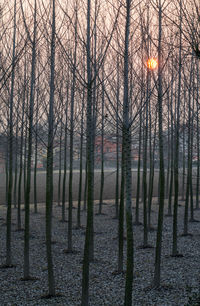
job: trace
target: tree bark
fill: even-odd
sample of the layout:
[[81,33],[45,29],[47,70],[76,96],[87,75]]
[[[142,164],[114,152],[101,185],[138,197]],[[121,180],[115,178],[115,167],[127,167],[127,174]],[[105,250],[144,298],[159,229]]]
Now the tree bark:
[[142,112],[140,112],[140,116],[139,130],[139,146],[138,159],[137,176],[137,184],[136,199],[136,203],[135,220],[135,225],[140,225],[139,218],[139,209],[140,191],[140,174],[141,158],[141,154],[142,132]]
[[12,197],[13,175],[13,122],[13,106],[14,94],[15,72],[15,61],[16,39],[16,0],[15,0],[14,5],[14,17],[13,38],[13,44],[12,65],[11,86],[10,94],[9,115],[9,165],[8,186],[8,193],[7,200],[8,198],[7,209],[7,214],[6,221],[7,225],[6,232],[6,266],[11,266],[11,220],[12,216],[11,213]]
[[17,228],[20,232],[21,228],[21,187],[22,181],[23,163],[23,153],[24,135],[24,120],[25,108],[26,90],[26,74],[27,64],[26,59],[25,57],[24,72],[23,90],[22,105],[22,119],[21,128],[20,153],[20,161],[19,170],[18,189],[18,200],[17,219]]
[[175,126],[175,145],[174,166],[174,200],[173,221],[173,235],[172,252],[172,256],[177,256],[178,254],[177,241],[177,225],[178,219],[177,221],[178,215],[178,205],[179,185],[179,135],[180,115],[181,94],[181,80],[182,60],[182,3],[180,0],[180,25],[179,23],[180,28],[179,53],[179,68],[178,87],[177,108],[176,115],[177,113],[177,118],[175,118],[176,123]]
[[76,76],[76,72],[77,52],[77,24],[78,20],[77,13],[78,8],[77,6],[77,2],[76,0],[75,9],[75,39],[74,54],[74,58],[72,76],[71,98],[70,121],[70,161],[69,182],[69,200],[68,221],[68,252],[72,252],[72,213],[73,201],[72,194],[73,174],[73,143],[74,137],[73,139],[74,131],[74,102],[75,94]]
[[37,11],[36,0],[35,0],[34,15],[34,34],[32,45],[32,52],[31,75],[31,86],[30,93],[29,112],[29,116],[28,139],[28,145],[27,168],[26,185],[25,196],[25,220],[24,243],[24,279],[27,280],[30,278],[30,269],[29,258],[30,248],[29,244],[30,240],[29,241],[30,221],[30,200],[31,178],[31,167],[32,149],[33,127],[34,102],[35,79],[35,75],[36,55],[36,36],[37,22],[36,17]]
[[82,290],[81,305],[85,306],[89,305],[89,267],[91,251],[91,246],[90,246],[92,234],[93,226],[93,171],[92,162],[93,164],[92,155],[92,145],[93,147],[92,137],[93,133],[92,132],[93,125],[92,110],[92,94],[91,61],[91,28],[90,30],[91,24],[91,0],[87,0],[87,41],[86,45],[87,59],[87,123],[86,132],[87,140],[86,149],[87,171],[87,220],[85,240],[84,253],[83,261],[82,278]]
[[162,65],[161,67],[162,59],[162,48],[161,44],[162,34],[162,11],[161,0],[159,0],[159,26],[158,49],[158,109],[159,131],[159,152],[160,160],[159,164],[160,168],[159,179],[159,203],[158,222],[157,233],[156,246],[155,263],[154,278],[153,283],[155,287],[159,287],[160,285],[161,262],[162,237],[163,225],[164,203],[165,180],[164,166],[163,143],[163,129],[162,125],[163,125],[162,115],[163,111],[162,98],[163,93],[162,92]]
[[80,158],[79,175],[79,184],[78,201],[77,218],[77,228],[80,228],[81,226],[81,205],[82,187],[82,180],[83,156],[83,124],[84,104],[84,98],[85,96],[83,92],[83,98],[81,114],[81,131],[80,148]]
[[196,126],[197,132],[196,130],[197,138],[197,170],[196,187],[196,210],[199,210],[199,190],[200,168],[200,150],[199,145],[200,147],[199,131],[200,133],[199,124],[199,67],[197,63],[197,101],[196,105],[197,111],[197,128]]
[[[100,191],[99,210],[98,213],[101,214],[102,214],[103,195],[104,185],[104,83],[103,85],[104,80],[102,80],[102,110],[101,108],[102,115],[101,113],[102,117],[101,124],[102,124],[101,129],[101,174]],[[103,73],[102,79],[104,79],[104,75]]]
[[53,193],[53,148],[54,126],[54,96],[55,86],[54,82],[55,76],[55,36],[56,32],[55,17],[55,0],[52,0],[52,25],[51,48],[51,55],[50,59],[51,63],[50,70],[51,68],[50,77],[50,98],[49,102],[48,125],[48,136],[47,157],[47,161],[46,184],[46,244],[48,275],[48,282],[49,296],[55,296],[55,283],[53,267],[52,250],[51,244],[52,230],[52,215]]
[[126,272],[125,293],[124,306],[132,306],[132,295],[133,273],[133,239],[132,216],[132,203],[131,199],[132,195],[132,182],[131,159],[131,135],[129,115],[130,104],[129,89],[128,77],[129,73],[129,51],[128,53],[129,45],[130,21],[131,4],[131,0],[126,0],[126,15],[125,38],[124,61],[124,86],[123,109],[123,139],[125,159],[125,174],[126,180],[125,178],[126,186],[126,223],[127,245],[127,261]]

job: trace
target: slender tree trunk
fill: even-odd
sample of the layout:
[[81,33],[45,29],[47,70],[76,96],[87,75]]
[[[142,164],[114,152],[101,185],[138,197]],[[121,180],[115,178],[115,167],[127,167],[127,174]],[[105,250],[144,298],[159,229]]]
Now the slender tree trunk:
[[174,172],[174,123],[173,106],[173,79],[171,82],[171,103],[170,108],[171,126],[171,133],[170,156],[171,163],[170,176],[169,194],[168,199],[168,216],[172,216],[172,198],[173,190]]
[[37,126],[36,128],[35,143],[35,156],[34,171],[34,213],[37,213],[38,212],[37,201],[37,159],[38,151],[37,153],[38,148],[38,144],[37,131]]
[[[140,183],[141,172],[140,174],[141,162],[141,151],[142,145],[145,146],[142,143],[142,127],[143,117],[142,119],[143,112],[141,108],[140,112],[139,121],[139,147],[138,158],[137,177],[137,182],[136,201],[135,222],[135,225],[141,225],[141,223],[139,220],[139,209],[140,193],[141,181]],[[141,64],[142,68],[141,75],[141,85],[140,91],[141,93],[140,100],[141,106],[144,102],[144,98],[145,94],[144,87],[144,71],[143,67],[144,63],[144,39],[142,34],[141,37],[141,44],[142,56],[141,60],[142,60]],[[141,28],[141,33],[143,33],[143,28]]]
[[52,252],[51,242],[52,232],[52,215],[53,193],[53,148],[54,126],[54,96],[55,86],[54,82],[55,76],[55,34],[56,30],[55,25],[55,0],[52,0],[52,26],[51,49],[51,63],[50,86],[50,99],[49,103],[48,126],[48,136],[47,157],[47,161],[46,184],[46,247],[47,255],[48,277],[48,282],[49,296],[55,296],[55,283],[53,267]]
[[148,133],[148,110],[149,88],[150,76],[149,74],[150,72],[148,68],[147,73],[147,84],[146,101],[145,105],[144,122],[144,141],[143,146],[144,150],[143,157],[143,224],[144,228],[143,237],[143,247],[146,248],[148,244],[148,236],[147,217],[147,153]]
[[[6,206],[8,203],[8,191],[9,175],[9,135],[7,134],[6,152],[6,163],[5,167],[6,175],[6,191],[5,189],[6,193],[5,195],[6,201]],[[9,120],[8,118],[8,124],[7,129],[9,132]]]
[[165,198],[168,199],[169,199],[169,187],[170,171],[171,161],[170,154],[171,156],[170,147],[170,98],[168,93],[168,100],[167,98],[168,102],[167,104],[168,108],[168,113],[167,111],[168,117],[167,121],[168,129],[167,144],[168,144],[167,153],[168,153],[167,162],[167,174],[166,185]]
[[30,249],[29,245],[30,239],[29,241],[30,221],[30,200],[31,178],[31,167],[32,149],[33,127],[34,102],[35,78],[36,53],[36,32],[37,24],[36,15],[37,9],[36,4],[36,0],[35,0],[34,17],[34,36],[32,44],[32,53],[31,76],[31,86],[30,93],[29,112],[29,116],[28,139],[28,146],[27,169],[26,186],[25,195],[25,220],[24,243],[24,279],[26,280],[30,279],[30,271],[29,255]]
[[68,103],[69,93],[69,89],[67,86],[67,97],[65,113],[65,121],[64,138],[64,165],[63,178],[62,195],[62,222],[65,222],[65,207],[66,189],[66,184],[67,166],[67,139],[68,121]]
[[190,174],[190,164],[189,166],[190,160],[190,147],[189,149],[190,143],[190,139],[189,130],[188,132],[188,150],[187,167],[187,173],[186,190],[185,206],[184,215],[184,224],[183,235],[186,236],[188,235],[188,212],[189,202],[190,180],[189,176]]
[[[90,230],[89,254],[89,258],[90,262],[94,262],[94,207],[94,202],[93,204],[94,196],[94,171],[95,153],[94,155],[95,149],[95,139],[96,133],[97,119],[98,97],[98,92],[96,84],[97,84],[96,75],[97,77],[97,55],[96,57],[97,51],[97,19],[98,1],[96,0],[94,2],[94,25],[93,29],[94,33],[93,45],[92,45],[91,49],[93,53],[93,65],[94,69],[93,73],[95,77],[90,81],[91,85],[91,108],[92,106],[91,115],[91,147],[89,146],[91,149],[91,180],[92,184],[91,189],[92,194],[91,199],[92,199],[90,207],[91,211]],[[92,75],[92,69],[91,71],[91,77]],[[89,189],[89,184],[88,187]]]
[[[193,100],[191,112],[191,127],[190,125],[191,131],[191,136],[190,153],[190,187],[190,222],[194,222],[195,221],[194,216],[194,212],[193,189],[193,173],[192,169],[193,165],[192,166],[193,156],[193,144],[194,122],[194,97],[195,93],[194,90],[194,86],[193,88],[193,96],[192,98]],[[193,85],[194,83],[194,71],[192,76],[193,80]]]
[[[24,148],[24,164],[23,179],[24,195],[24,204],[25,202],[26,186],[27,169],[27,141],[28,127],[27,129],[28,125],[28,117],[26,114],[25,123],[25,131]],[[27,106],[25,111],[27,115],[28,109],[28,107]],[[28,95],[26,98],[27,102],[28,100]],[[27,91],[28,93],[28,90]]]
[[[150,167],[149,182],[149,186],[148,203],[148,229],[151,230],[151,215],[152,199],[153,195],[154,177],[154,161],[155,153],[156,135],[156,131],[157,119],[157,115],[156,115],[154,131],[153,147],[152,152],[150,158]],[[149,136],[149,140],[151,141],[151,136]],[[150,119],[151,117],[150,113],[149,111]],[[151,145],[150,147],[150,153],[151,151]],[[150,120],[151,122],[151,119]],[[150,132],[151,134],[151,131]]]
[[121,179],[120,198],[119,213],[118,232],[118,271],[119,273],[123,272],[123,261],[124,257],[123,253],[124,245],[124,198],[125,180],[125,166],[124,149],[123,138],[122,141],[122,149],[121,168]]
[[119,70],[119,55],[117,58],[117,89],[116,98],[117,102],[116,117],[116,174],[115,193],[115,218],[118,218],[119,214],[119,98],[120,92],[119,94],[120,89]]
[[[102,113],[102,117],[101,138],[101,174],[100,191],[99,209],[99,214],[102,214],[103,195],[104,185],[104,85],[102,80],[102,82]],[[102,79],[104,78],[104,74],[103,73]]]
[[176,122],[175,127],[175,146],[174,167],[174,200],[173,221],[173,235],[172,252],[172,256],[177,256],[178,254],[177,241],[177,231],[178,205],[179,185],[179,128],[180,122],[179,124],[180,118],[179,120],[180,114],[181,93],[181,80],[182,60],[182,3],[180,0],[180,25],[179,23],[180,31],[179,52],[179,72],[178,87],[177,108],[176,115],[177,113],[177,118],[175,118]]
[[188,123],[187,127],[188,141],[188,147],[187,170],[186,197],[185,201],[184,220],[184,225],[183,234],[184,236],[188,235],[188,213],[189,203],[190,187],[191,179],[190,181],[191,169],[191,87],[192,83],[193,65],[193,61],[194,59],[192,57],[190,72],[190,76],[188,98]]
[[165,180],[164,166],[163,143],[163,126],[162,128],[163,123],[162,116],[163,112],[162,97],[163,93],[162,92],[162,65],[161,67],[162,59],[162,48],[161,44],[162,34],[162,11],[161,0],[159,0],[159,26],[158,49],[158,103],[158,108],[159,130],[159,147],[160,165],[159,180],[160,184],[159,193],[159,203],[158,222],[157,233],[156,248],[155,265],[154,276],[154,280],[153,282],[155,287],[161,286],[160,285],[161,263],[162,236],[163,226],[164,203]]
[[186,91],[184,87],[184,110],[183,127],[183,170],[182,177],[183,175],[182,180],[182,201],[184,200],[185,196],[185,177],[186,173],[185,168],[186,161],[185,152],[185,145],[186,147],[185,140],[185,124],[186,120],[185,122],[186,114]]
[[[37,166],[38,148],[38,122],[39,104],[39,87],[37,90],[37,95],[36,112],[36,116],[35,133],[35,154],[34,171],[34,212],[36,213],[38,212],[37,201]],[[38,77],[38,88],[39,86],[39,82],[40,80],[38,75]]]
[[81,205],[82,187],[82,177],[83,159],[83,123],[84,105],[84,92],[83,94],[83,100],[81,114],[81,131],[80,148],[80,158],[79,175],[79,184],[78,201],[77,218],[77,228],[80,228],[81,226]]
[[125,38],[124,63],[124,86],[123,109],[123,139],[125,158],[125,165],[126,187],[126,223],[127,245],[127,261],[126,272],[125,293],[124,306],[132,306],[132,295],[133,273],[133,239],[132,216],[132,203],[131,199],[132,195],[132,182],[131,159],[131,135],[129,115],[130,105],[130,101],[128,84],[129,66],[129,57],[128,53],[129,45],[130,21],[131,4],[131,0],[126,0],[126,15]]
[[200,147],[199,131],[200,133],[199,124],[199,72],[198,63],[197,65],[197,101],[196,105],[197,111],[197,128],[196,126],[197,132],[197,165],[197,170],[196,187],[196,210],[199,210],[199,191],[200,183],[199,185],[200,173],[200,150],[199,145]]
[[72,77],[71,98],[71,103],[70,130],[70,161],[69,182],[69,201],[68,222],[68,252],[72,252],[72,211],[73,201],[72,194],[73,174],[73,143],[74,137],[73,139],[74,129],[74,99],[75,95],[76,75],[76,68],[77,48],[77,21],[78,23],[77,16],[77,10],[78,10],[77,6],[77,2],[76,0],[75,9],[75,15],[76,13],[75,22],[75,36],[74,57],[73,68]]
[[58,205],[60,208],[61,194],[61,179],[62,163],[62,136],[63,132],[62,121],[61,119],[61,125],[60,136],[59,151],[59,170],[58,185]]
[[[152,143],[152,127],[151,110],[151,105],[149,100],[149,113],[148,111],[149,119],[149,182],[148,193],[147,214],[147,227],[150,232],[151,228],[151,209],[152,197],[153,187],[152,189],[153,181],[152,177],[153,175],[153,167],[154,159],[153,161]],[[155,135],[154,133],[154,137],[155,139]]]
[[87,205],[87,186],[88,182],[87,175],[88,172],[87,167],[87,161],[86,159],[85,168],[85,179],[84,194],[84,203],[83,210],[86,211]]
[[[17,208],[17,185],[18,169],[18,133],[19,127],[18,129],[19,119],[19,115],[17,114],[16,131],[16,139],[15,143],[16,147],[15,152],[15,171],[14,188],[14,193],[13,197],[14,203],[14,208]],[[18,109],[19,107],[19,100],[18,102]]]
[[24,135],[24,120],[25,108],[26,90],[26,74],[27,64],[26,59],[25,57],[24,75],[24,82],[23,87],[24,85],[23,91],[23,95],[22,102],[23,100],[22,107],[22,119],[21,128],[20,153],[20,161],[19,170],[18,189],[18,203],[17,220],[17,228],[20,232],[21,228],[21,187],[22,181],[23,163],[23,153]]
[[90,246],[93,228],[93,173],[92,162],[93,164],[92,157],[92,148],[93,144],[92,139],[93,134],[92,131],[93,126],[92,111],[92,94],[91,61],[90,63],[91,57],[91,39],[90,35],[91,29],[90,31],[91,15],[90,17],[91,11],[91,0],[87,0],[87,41],[86,45],[87,59],[87,126],[86,130],[87,140],[86,152],[87,166],[87,220],[85,240],[84,253],[83,261],[82,280],[82,290],[81,305],[85,306],[89,305],[89,274],[90,250],[91,246]]
[[15,72],[15,60],[16,38],[16,0],[14,2],[14,17],[13,38],[13,44],[12,65],[11,86],[10,94],[9,115],[9,165],[8,186],[8,195],[7,200],[8,198],[7,207],[7,216],[6,220],[7,224],[6,233],[6,266],[11,266],[11,217],[12,219],[11,213],[12,197],[13,175],[13,122],[13,106],[14,94]]
[[141,223],[139,221],[139,208],[140,192],[140,174],[141,158],[141,150],[142,128],[142,112],[140,112],[140,116],[139,136],[139,145],[138,160],[137,177],[137,184],[136,199],[136,203],[135,220],[135,225],[140,225]]

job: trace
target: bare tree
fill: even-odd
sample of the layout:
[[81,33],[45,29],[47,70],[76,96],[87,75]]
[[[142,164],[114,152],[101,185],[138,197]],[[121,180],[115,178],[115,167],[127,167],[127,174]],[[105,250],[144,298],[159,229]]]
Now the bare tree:
[[77,33],[78,13],[78,5],[77,0],[74,5],[75,5],[75,24],[74,29],[75,27],[74,40],[74,46],[73,67],[72,76],[71,97],[71,101],[70,116],[70,160],[69,181],[69,204],[68,225],[68,248],[67,252],[72,252],[72,215],[73,201],[72,194],[73,174],[73,159],[74,139],[74,112],[75,96],[76,76],[77,56],[77,44],[78,42],[77,37]]
[[16,46],[16,8],[17,4],[15,0],[14,3],[13,34],[13,39],[12,60],[12,65],[11,86],[10,93],[9,114],[9,161],[8,192],[7,214],[7,218],[6,245],[6,266],[8,267],[12,266],[11,253],[11,211],[12,197],[13,175],[13,168],[12,170],[13,164],[13,108],[14,92],[15,76]]
[[91,65],[90,61],[91,57],[91,36],[90,38],[91,32],[91,1],[89,0],[87,2],[87,41],[86,45],[87,59],[87,128],[86,132],[87,136],[87,153],[86,151],[87,157],[87,208],[88,206],[87,215],[87,224],[85,242],[83,264],[82,289],[81,306],[85,306],[89,305],[89,263],[91,255],[91,251],[92,244],[91,246],[92,241],[91,241],[93,229],[93,221],[92,223],[93,215],[93,192],[92,188],[93,184],[92,185],[93,180],[92,161],[92,129],[92,86]]
[[133,239],[132,216],[132,204],[131,200],[132,196],[132,186],[131,157],[131,128],[129,115],[130,105],[130,101],[128,84],[129,60],[129,44],[130,24],[131,4],[132,0],[126,0],[126,17],[125,34],[124,39],[125,37],[124,54],[124,85],[123,108],[123,136],[122,134],[123,140],[123,149],[125,156],[125,169],[126,203],[126,224],[127,246],[127,258],[126,277],[125,294],[125,298],[124,305],[128,306],[132,306],[132,294],[133,272]]
[[158,4],[159,16],[158,49],[158,111],[159,133],[159,155],[160,159],[159,164],[160,169],[159,176],[159,207],[158,220],[157,235],[156,246],[155,263],[154,278],[153,283],[155,287],[159,287],[160,285],[161,258],[162,236],[163,225],[164,205],[164,201],[165,179],[164,166],[163,143],[163,122],[162,118],[163,114],[163,104],[162,100],[163,96],[162,87],[162,68],[163,70],[162,63],[162,9],[163,11],[161,0],[159,0]]
[[47,161],[46,184],[46,247],[47,255],[48,277],[48,284],[49,292],[48,296],[50,297],[55,296],[55,283],[53,267],[51,240],[52,224],[52,215],[53,193],[53,150],[54,128],[54,107],[55,77],[55,47],[56,25],[55,4],[55,0],[52,0],[52,12],[51,35],[51,64],[50,87],[50,98],[49,102],[48,125],[48,136],[47,157]]
[[[30,250],[29,245],[30,239],[29,241],[30,219],[30,200],[31,178],[31,166],[32,150],[33,128],[33,124],[34,102],[35,79],[36,57],[36,41],[37,35],[36,37],[37,23],[37,1],[35,0],[34,3],[34,23],[33,40],[31,40],[32,46],[32,52],[31,75],[31,86],[30,90],[29,111],[28,116],[29,120],[28,133],[28,146],[27,169],[26,183],[25,198],[25,220],[24,243],[24,280],[28,280],[31,279],[30,274],[29,267],[30,269],[29,258]],[[25,23],[25,18],[24,21]]]
[[179,27],[180,25],[179,52],[179,61],[178,82],[178,93],[176,109],[175,132],[175,144],[174,165],[174,193],[175,191],[174,200],[173,221],[173,241],[172,252],[172,256],[180,256],[180,254],[178,254],[177,243],[177,224],[178,204],[179,184],[178,178],[179,174],[178,167],[179,169],[179,138],[180,114],[181,94],[181,82],[182,56],[182,32],[181,34],[182,26],[182,3],[180,0],[180,14],[179,18],[180,20]]

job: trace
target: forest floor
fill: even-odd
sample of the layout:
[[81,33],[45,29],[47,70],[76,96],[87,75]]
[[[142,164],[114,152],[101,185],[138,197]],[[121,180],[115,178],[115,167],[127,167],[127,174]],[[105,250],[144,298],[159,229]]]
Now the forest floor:
[[[80,305],[81,293],[82,264],[85,235],[85,229],[75,229],[77,209],[73,209],[74,228],[73,233],[73,247],[77,252],[73,254],[67,254],[63,251],[67,249],[67,222],[60,222],[61,216],[61,208],[54,202],[53,213],[53,221],[52,244],[55,276],[57,292],[62,295],[51,299],[40,298],[47,293],[47,272],[45,238],[45,204],[38,204],[38,214],[33,214],[33,208],[31,204],[30,233],[30,267],[31,275],[37,279],[33,281],[22,281],[23,273],[23,251],[24,245],[23,241],[24,231],[16,231],[16,222],[17,210],[13,208],[12,219],[12,255],[14,267],[9,269],[0,269],[0,306],[15,305],[68,305],[72,306]],[[178,250],[184,257],[171,257],[172,239],[172,217],[165,217],[163,231],[162,270],[162,287],[156,290],[151,287],[154,269],[155,248],[142,249],[143,233],[143,226],[134,226],[134,273],[133,296],[133,305],[156,305],[160,306],[171,305],[187,305],[189,297],[200,290],[200,222],[189,222],[189,232],[194,235],[182,237],[183,228],[184,202],[179,201],[178,226]],[[114,219],[115,209],[113,201],[107,201],[103,208],[103,215],[95,215],[94,225],[95,235],[95,261],[90,264],[90,306],[112,306],[123,305],[125,280],[125,274],[115,274],[117,267],[118,241],[117,242],[118,221]],[[0,206],[0,264],[5,264],[6,230],[5,222],[6,218],[6,206]],[[152,227],[156,227],[158,210],[157,199],[154,199],[152,210]],[[149,232],[149,244],[155,247],[156,237],[156,230]],[[82,212],[82,225],[85,226],[86,220],[86,212]],[[124,240],[124,269],[126,258],[126,240]],[[195,219],[200,220],[200,211],[195,211]],[[98,210],[98,202],[95,202],[95,214]],[[142,203],[139,214],[142,221]],[[135,210],[133,206],[133,221],[135,216]],[[22,219],[24,219],[24,211],[22,211]],[[168,211],[165,203],[165,213]]]

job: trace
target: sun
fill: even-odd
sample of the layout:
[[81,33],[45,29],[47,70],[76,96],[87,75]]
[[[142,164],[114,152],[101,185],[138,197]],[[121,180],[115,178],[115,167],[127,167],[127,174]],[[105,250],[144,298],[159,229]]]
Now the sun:
[[151,70],[153,70],[157,68],[158,66],[158,60],[156,58],[152,57],[148,59],[147,62],[147,68]]

